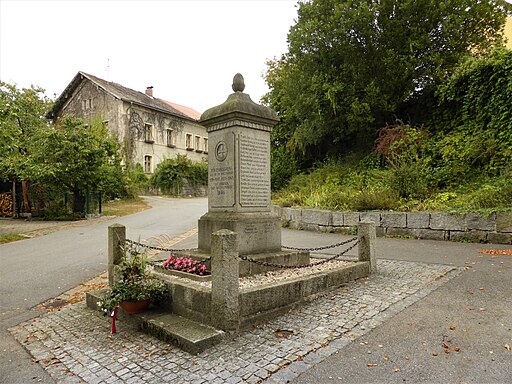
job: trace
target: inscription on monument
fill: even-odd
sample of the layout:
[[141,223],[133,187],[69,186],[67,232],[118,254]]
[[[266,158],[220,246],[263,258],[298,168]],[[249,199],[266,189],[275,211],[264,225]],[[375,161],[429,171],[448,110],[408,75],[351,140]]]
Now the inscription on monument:
[[269,144],[268,140],[243,135],[239,135],[239,155],[240,177],[240,206],[267,207],[270,203],[270,185],[269,162]]
[[266,234],[273,232],[275,230],[275,226],[271,223],[260,224],[260,225],[248,223],[244,228],[243,231],[246,234],[251,235],[263,233]]
[[219,166],[210,168],[209,175],[209,190],[213,201],[215,201],[215,206],[220,207],[229,207],[234,205],[234,171],[232,166]]

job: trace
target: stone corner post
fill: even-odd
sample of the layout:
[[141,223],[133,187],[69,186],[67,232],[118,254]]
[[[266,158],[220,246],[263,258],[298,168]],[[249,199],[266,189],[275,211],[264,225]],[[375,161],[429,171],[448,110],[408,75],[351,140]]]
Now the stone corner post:
[[112,286],[115,281],[115,266],[118,265],[123,255],[124,250],[123,249],[125,243],[126,237],[126,227],[120,224],[116,223],[108,227],[108,276],[109,286]]
[[359,261],[369,261],[369,270],[370,274],[377,272],[376,253],[375,249],[376,239],[376,228],[374,222],[363,221],[358,223],[358,230],[359,242],[358,251]]
[[212,279],[211,302],[211,317],[213,325],[223,330],[238,330],[240,321],[239,316],[239,264],[237,242],[237,234],[227,229],[222,229],[211,234],[211,267]]

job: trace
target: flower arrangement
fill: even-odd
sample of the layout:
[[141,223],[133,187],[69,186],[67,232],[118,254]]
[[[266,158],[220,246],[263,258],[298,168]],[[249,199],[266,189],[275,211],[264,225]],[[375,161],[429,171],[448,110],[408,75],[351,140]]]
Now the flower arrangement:
[[206,266],[199,261],[195,260],[191,258],[181,257],[177,257],[172,253],[167,260],[162,263],[162,267],[168,269],[189,273],[201,276],[208,274]]
[[124,256],[118,265],[118,273],[119,279],[112,285],[111,290],[108,294],[104,296],[103,300],[98,303],[101,309],[105,314],[109,314],[118,306],[124,302],[129,302],[140,301],[148,299],[155,300],[162,298],[167,291],[166,285],[161,281],[151,276],[148,267],[148,259],[146,253],[133,248],[126,250]]

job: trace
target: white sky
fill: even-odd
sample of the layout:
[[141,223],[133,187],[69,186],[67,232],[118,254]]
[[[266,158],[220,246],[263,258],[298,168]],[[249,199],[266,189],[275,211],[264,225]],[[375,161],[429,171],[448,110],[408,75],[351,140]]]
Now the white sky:
[[32,84],[43,87],[50,98],[61,93],[79,70],[142,92],[149,86],[154,86],[154,96],[191,107],[201,112],[224,102],[231,91],[232,78],[237,71],[244,75],[246,86],[245,90],[256,103],[268,90],[262,76],[266,68],[265,61],[287,51],[287,33],[296,20],[296,0],[263,0],[201,1],[197,0],[123,1],[119,0],[57,1],[0,0],[0,80],[26,87]]

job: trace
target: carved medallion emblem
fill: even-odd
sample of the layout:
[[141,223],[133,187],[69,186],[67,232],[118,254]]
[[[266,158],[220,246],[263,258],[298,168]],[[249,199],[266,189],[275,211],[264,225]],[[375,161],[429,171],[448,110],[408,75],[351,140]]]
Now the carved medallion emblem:
[[216,146],[215,151],[215,156],[218,161],[224,161],[226,158],[228,153],[228,149],[226,143],[223,141],[219,141]]

